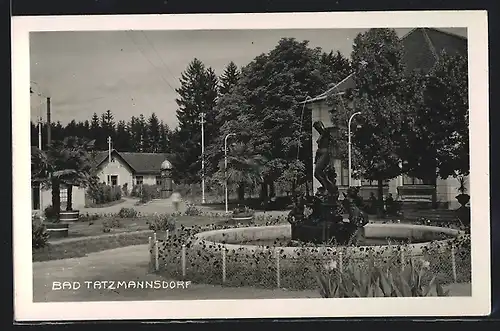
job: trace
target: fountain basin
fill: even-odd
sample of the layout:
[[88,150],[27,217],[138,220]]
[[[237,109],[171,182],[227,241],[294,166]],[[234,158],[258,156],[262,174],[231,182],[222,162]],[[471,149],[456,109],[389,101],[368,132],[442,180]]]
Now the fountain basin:
[[[433,242],[439,244],[444,247],[449,242],[463,234],[461,230],[431,226],[407,224],[384,224],[370,223],[364,226],[364,237],[372,241],[370,245],[354,246],[336,246],[292,247],[280,246],[279,242],[285,242],[291,238],[291,228],[290,224],[282,225],[235,228],[215,230],[197,233],[194,245],[201,246],[205,249],[220,250],[223,246],[226,250],[250,253],[266,250],[278,250],[283,254],[290,256],[298,256],[304,252],[308,252],[319,256],[336,252],[343,252],[355,257],[366,257],[369,252],[383,254],[391,247],[396,247],[401,245],[388,243],[386,238],[390,238],[394,242],[410,240],[409,244],[404,244],[406,253],[412,255],[421,255],[423,249]],[[266,244],[278,241],[278,245]]]

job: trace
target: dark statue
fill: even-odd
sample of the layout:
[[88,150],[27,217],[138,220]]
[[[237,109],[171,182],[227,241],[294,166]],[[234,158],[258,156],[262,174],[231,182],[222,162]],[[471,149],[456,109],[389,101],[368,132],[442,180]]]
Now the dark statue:
[[[342,245],[346,245],[352,242],[353,238],[358,238],[364,225],[368,223],[367,217],[357,205],[359,200],[357,188],[349,188],[348,193],[344,195],[344,205],[339,204],[339,191],[336,182],[337,175],[331,162],[336,153],[335,139],[338,131],[334,128],[325,128],[320,120],[313,124],[314,129],[321,135],[317,141],[318,147],[315,157],[314,177],[319,181],[321,185],[313,197],[295,196],[294,205],[288,216],[288,220],[292,227],[292,240],[316,243],[334,242]],[[349,222],[345,222],[342,216],[344,212],[348,213]],[[306,206],[311,211],[306,215]]]

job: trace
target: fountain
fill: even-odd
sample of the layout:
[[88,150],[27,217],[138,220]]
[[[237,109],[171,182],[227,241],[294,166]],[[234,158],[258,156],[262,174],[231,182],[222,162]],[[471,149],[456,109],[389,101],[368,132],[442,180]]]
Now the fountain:
[[[362,236],[362,229],[368,222],[368,218],[359,208],[356,204],[357,192],[356,188],[349,188],[345,197],[343,207],[339,202],[339,192],[336,182],[337,175],[334,168],[331,164],[331,159],[335,156],[337,131],[334,127],[325,128],[321,121],[316,121],[313,126],[320,136],[317,141],[318,147],[315,158],[315,165],[314,175],[321,185],[312,199],[307,199],[302,196],[297,196],[292,210],[288,216],[288,220],[291,225],[291,234],[292,240],[315,243],[323,243],[334,241],[338,244],[345,245],[354,239]],[[345,209],[349,216],[346,221],[342,215]],[[312,212],[306,214],[306,207]]]
[[[219,229],[214,228],[194,234],[193,240],[183,246],[185,260],[208,262],[216,278],[225,283],[228,274],[241,276],[243,282],[247,281],[246,272],[254,272],[254,268],[261,268],[257,273],[260,283],[265,279],[274,279],[279,288],[287,278],[288,286],[294,286],[291,279],[303,278],[304,283],[310,281],[313,288],[317,286],[311,270],[319,265],[340,270],[347,265],[358,265],[364,268],[366,263],[371,259],[379,265],[389,264],[396,268],[400,268],[410,261],[424,265],[432,263],[436,266],[443,262],[442,257],[450,257],[454,262],[457,255],[454,247],[464,232],[459,230],[434,226],[399,223],[375,223],[369,222],[367,215],[361,211],[357,187],[350,187],[344,195],[343,202],[339,201],[339,190],[336,184],[337,175],[331,163],[336,151],[336,136],[338,132],[335,128],[325,128],[321,122],[315,122],[313,126],[320,136],[317,142],[318,146],[315,163],[314,176],[321,184],[314,196],[310,198],[302,195],[295,196],[294,205],[287,218],[287,223],[274,225],[256,226],[239,226]],[[207,277],[195,268],[191,268],[192,277]],[[261,277],[263,273],[271,273],[270,278]],[[175,256],[170,253],[164,253],[164,257]]]
[[[322,122],[318,121],[312,125],[320,135],[315,161],[314,175],[321,185],[313,197],[296,196],[293,207],[287,218],[289,225],[259,226],[213,230],[197,233],[194,245],[204,249],[223,246],[228,250],[251,253],[260,250],[274,250],[292,256],[306,252],[319,256],[337,251],[362,258],[368,257],[367,252],[383,252],[390,248],[406,247],[408,254],[417,256],[433,242],[442,242],[443,244],[461,236],[465,232],[454,229],[432,226],[411,224],[389,223],[384,224],[370,223],[366,214],[360,210],[358,188],[350,187],[344,195],[343,204],[339,200],[339,192],[336,182],[336,172],[330,161],[335,156],[336,148],[335,139],[338,132],[334,127],[325,128]],[[343,216],[344,212],[348,214],[347,220]]]

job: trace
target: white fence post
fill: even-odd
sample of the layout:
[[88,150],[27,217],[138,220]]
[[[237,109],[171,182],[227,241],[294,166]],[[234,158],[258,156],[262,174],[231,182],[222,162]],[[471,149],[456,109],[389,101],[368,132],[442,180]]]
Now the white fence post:
[[338,254],[338,261],[339,265],[338,267],[340,274],[343,270],[343,256],[342,251],[339,251]]
[[152,262],[154,254],[155,253],[153,249],[153,244],[152,237],[148,237],[148,250],[150,259],[149,261],[150,271],[153,267]]
[[165,240],[168,240],[169,236],[169,230],[166,230],[166,235]]
[[183,277],[186,277],[186,246],[184,243],[182,246],[181,254],[181,258],[182,274]]
[[158,271],[159,269],[159,247],[158,240],[156,240],[155,243],[155,270]]
[[457,282],[457,278],[456,261],[455,251],[455,247],[454,244],[451,248],[451,260],[452,266],[453,278],[455,283]]
[[401,270],[403,271],[405,267],[405,257],[404,250],[405,249],[401,248],[400,259],[401,259],[400,263],[401,261]]
[[222,249],[222,282],[225,283],[226,281],[226,250],[224,246]]
[[157,234],[158,233],[154,232],[153,237],[153,241],[156,242],[157,240]]
[[277,250],[275,251],[276,257],[276,273],[277,287],[278,289],[281,288],[280,270],[280,254],[279,250]]

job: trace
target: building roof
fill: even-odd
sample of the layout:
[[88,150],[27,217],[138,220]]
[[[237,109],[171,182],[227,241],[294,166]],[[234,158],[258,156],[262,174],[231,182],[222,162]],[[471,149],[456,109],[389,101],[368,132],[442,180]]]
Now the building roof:
[[168,160],[164,160],[161,165],[160,168],[162,170],[171,170],[173,167],[170,161]]
[[[428,72],[433,66],[437,60],[438,55],[444,50],[449,54],[456,54],[467,55],[467,38],[433,28],[414,28],[400,39],[402,40],[404,51],[403,59],[405,63],[407,72],[419,69]],[[311,103],[323,100],[332,93],[336,92],[342,95],[345,91],[355,87],[355,75],[352,73],[344,79],[321,94],[311,99],[304,101],[304,103]]]
[[[119,152],[113,149],[112,153],[122,158],[130,167],[136,174],[154,174],[159,173],[162,163],[168,159],[170,159],[170,155],[166,153],[147,153],[125,152]],[[100,165],[105,162],[108,157],[108,151],[98,151],[95,155],[95,165],[96,167]]]

